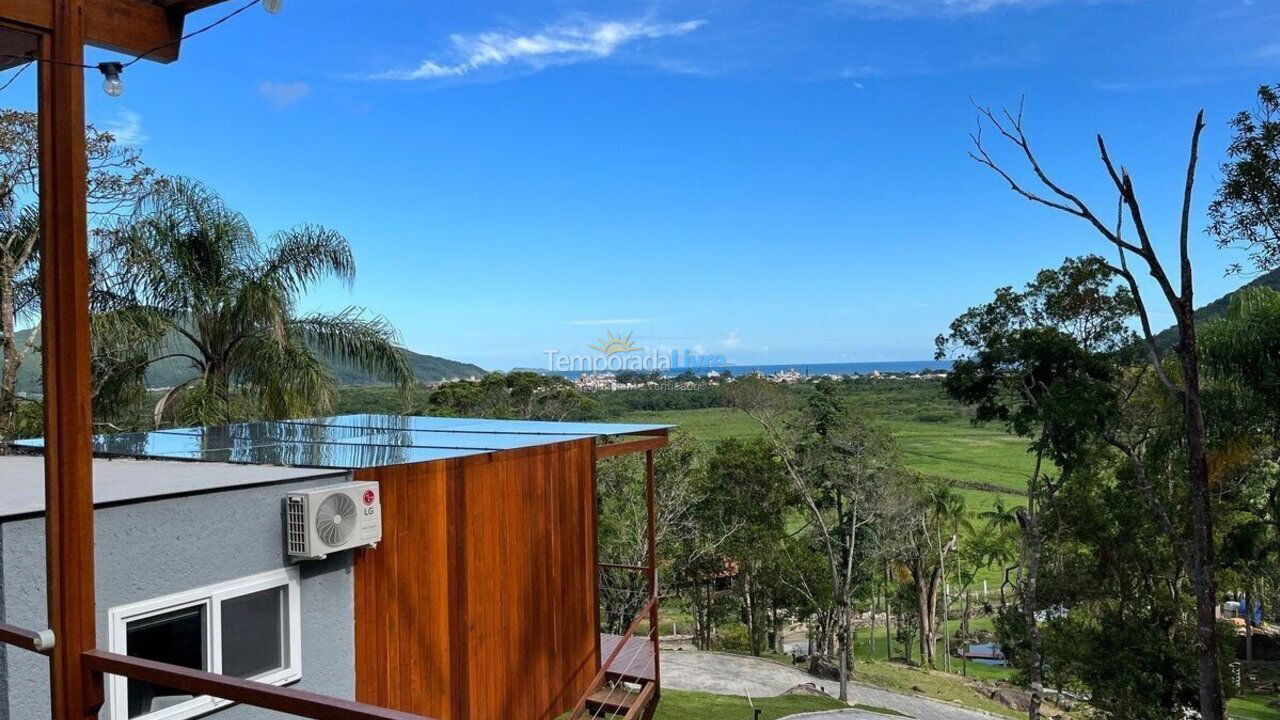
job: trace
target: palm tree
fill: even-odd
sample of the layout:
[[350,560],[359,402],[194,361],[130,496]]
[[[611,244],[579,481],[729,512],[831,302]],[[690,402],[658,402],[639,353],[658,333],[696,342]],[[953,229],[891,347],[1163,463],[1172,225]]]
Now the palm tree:
[[1019,568],[1017,543],[1020,532],[1020,523],[1018,519],[1019,507],[1006,508],[1003,498],[998,497],[990,510],[979,512],[979,517],[985,521],[985,526],[992,530],[991,541],[987,548],[988,567],[993,564],[1002,568],[1003,580],[1000,587],[1001,606],[1002,612],[1007,605],[1005,589],[1010,583],[1009,576],[1012,571]]
[[133,216],[107,235],[117,276],[126,280],[118,290],[129,298],[135,327],[151,328],[148,364],[175,357],[187,360],[197,376],[167,391],[153,409],[156,423],[168,419],[181,424],[213,424],[251,417],[283,418],[324,411],[330,406],[338,383],[328,363],[341,362],[407,388],[415,379],[393,328],[385,319],[353,306],[336,313],[297,313],[298,298],[318,281],[334,277],[350,286],[355,272],[353,253],[345,238],[334,230],[304,224],[261,241],[244,216],[228,207],[216,193],[193,179],[163,179],[139,204]]

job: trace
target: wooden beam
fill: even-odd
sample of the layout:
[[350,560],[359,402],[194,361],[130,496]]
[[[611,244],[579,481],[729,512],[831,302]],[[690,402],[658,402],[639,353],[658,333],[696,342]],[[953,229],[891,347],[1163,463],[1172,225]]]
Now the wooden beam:
[[30,30],[0,24],[0,70],[5,70],[25,64],[30,61],[24,58],[34,57],[39,50],[39,35]]
[[640,452],[645,452],[664,447],[668,444],[668,438],[664,436],[653,436],[644,439],[596,446],[595,451],[596,459],[603,459],[625,454]]
[[84,666],[92,672],[117,675],[197,695],[205,695],[314,720],[430,720],[421,716],[305,691],[248,680],[97,650],[84,652]]
[[83,671],[82,652],[96,647],[92,457],[91,366],[86,194],[87,176],[83,68],[86,0],[46,0],[52,7],[52,29],[41,38],[41,57],[53,61],[38,63],[39,153],[42,306],[42,332],[45,446],[46,544],[48,620],[57,640],[50,660],[52,720],[96,720],[101,699],[101,679]]
[[[83,19],[83,44],[131,55],[137,55],[169,43],[173,43],[147,56],[147,59],[165,63],[178,59],[179,47],[177,41],[183,34],[184,14],[180,8],[169,9],[145,0],[95,0],[84,5],[81,11]],[[54,3],[49,0],[5,0],[0,11],[0,20],[7,20],[41,32],[51,32],[54,26]]]

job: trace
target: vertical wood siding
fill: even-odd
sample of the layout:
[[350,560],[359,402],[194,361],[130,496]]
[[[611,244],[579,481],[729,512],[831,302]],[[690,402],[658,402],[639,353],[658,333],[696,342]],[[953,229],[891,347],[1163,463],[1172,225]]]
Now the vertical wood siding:
[[359,551],[356,564],[357,700],[451,720],[536,720],[553,718],[571,707],[594,674],[599,657],[595,589],[596,536],[592,440],[424,464],[381,468],[357,472],[356,479],[381,482],[385,540],[375,551]]

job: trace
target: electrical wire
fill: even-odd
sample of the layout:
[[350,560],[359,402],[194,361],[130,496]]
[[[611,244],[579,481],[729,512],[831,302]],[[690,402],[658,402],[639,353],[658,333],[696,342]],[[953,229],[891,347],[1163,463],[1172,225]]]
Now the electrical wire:
[[155,47],[137,56],[123,64],[126,68],[154,53],[177,44],[206,32],[222,24],[256,5],[260,4],[263,0],[249,0],[251,1],[209,24],[175,39]]
[[[260,4],[263,0],[252,0],[212,22],[177,38],[152,48],[121,64],[121,68],[127,68],[153,54],[211,30],[253,7]],[[88,64],[71,62],[50,58],[39,57],[32,54],[21,55],[4,53],[0,53],[0,58],[4,58],[27,61],[20,70],[0,87],[0,91],[7,89],[25,69],[34,63],[45,63],[67,67],[101,70],[103,64]]]
[[24,64],[5,82],[0,87],[0,93],[6,89],[16,81],[34,62],[29,61]]

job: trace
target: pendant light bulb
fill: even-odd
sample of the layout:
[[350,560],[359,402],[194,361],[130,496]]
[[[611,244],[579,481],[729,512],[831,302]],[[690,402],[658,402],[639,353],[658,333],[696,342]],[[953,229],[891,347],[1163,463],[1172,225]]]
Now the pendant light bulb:
[[97,66],[103,76],[103,88],[107,95],[114,97],[118,97],[122,95],[124,91],[124,87],[122,79],[123,65],[119,62],[103,62]]

